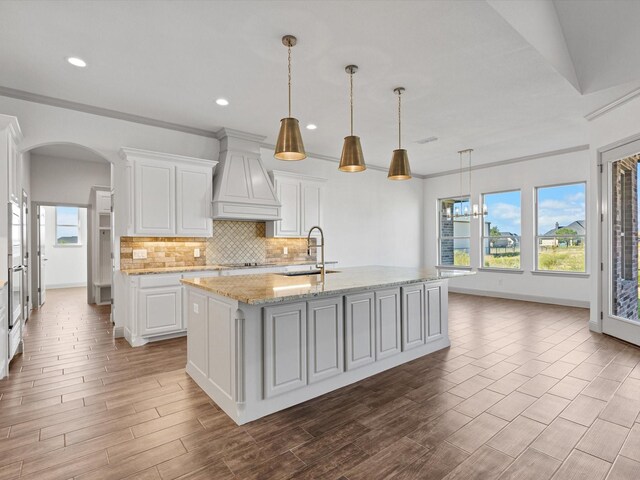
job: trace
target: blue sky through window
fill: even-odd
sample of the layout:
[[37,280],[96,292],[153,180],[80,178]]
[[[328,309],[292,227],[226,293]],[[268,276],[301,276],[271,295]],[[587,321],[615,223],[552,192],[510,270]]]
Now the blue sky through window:
[[494,193],[484,195],[484,200],[489,212],[485,217],[485,221],[490,222],[492,227],[497,227],[501,233],[509,232],[519,236],[521,233],[521,196],[520,191],[512,191],[508,192]]
[[538,188],[538,234],[543,235],[556,227],[557,222],[560,227],[567,226],[576,221],[584,222],[586,217],[585,210],[585,184],[581,183],[575,184]]

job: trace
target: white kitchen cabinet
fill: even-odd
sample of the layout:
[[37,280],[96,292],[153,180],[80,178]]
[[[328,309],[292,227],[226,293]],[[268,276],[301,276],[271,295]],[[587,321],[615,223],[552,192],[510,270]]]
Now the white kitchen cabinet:
[[303,387],[307,384],[307,340],[306,301],[278,306],[264,308],[264,338],[263,355],[264,377],[264,397],[268,398]]
[[443,325],[446,321],[447,312],[442,308],[447,306],[446,296],[447,294],[443,284],[425,284],[425,295],[427,318],[428,338],[441,336],[445,328]]
[[402,296],[402,350],[404,351],[421,346],[426,342],[426,326],[425,299],[425,290],[423,284],[413,284],[401,288]]
[[210,204],[212,196],[212,177],[213,171],[211,166],[177,165],[176,170],[177,189],[176,191],[177,199],[176,203],[177,217],[176,234],[193,237],[197,236],[212,236],[212,221],[210,217]]
[[376,360],[380,360],[397,354],[401,352],[401,324],[400,291],[399,287],[390,289],[380,290],[375,292],[376,311]]
[[134,167],[134,226],[136,234],[166,236],[176,234],[175,219],[176,192],[175,179],[175,166],[168,162],[145,160],[136,160]]
[[183,329],[182,320],[182,286],[165,287],[159,287],[140,289],[138,293],[138,320],[141,328],[139,333],[144,336],[171,333]]
[[346,370],[352,370],[361,366],[375,362],[375,341],[376,337],[375,332],[375,306],[374,293],[370,292],[368,293],[345,295],[345,344]]
[[281,204],[281,220],[266,223],[266,231],[267,237],[281,237],[296,238],[305,237],[313,226],[322,224],[322,204],[325,179],[294,174],[278,171],[272,171],[272,176],[277,196]]
[[208,237],[212,235],[211,207],[213,174],[217,162],[213,161],[127,148],[123,148],[120,153],[125,163],[122,167],[124,175],[116,175],[120,184],[115,187],[129,192],[126,196],[133,205],[129,213],[133,218],[126,222],[126,235],[155,236],[175,236]]
[[313,383],[341,374],[344,370],[344,334],[343,301],[342,297],[324,299],[307,302],[308,380],[309,384]]

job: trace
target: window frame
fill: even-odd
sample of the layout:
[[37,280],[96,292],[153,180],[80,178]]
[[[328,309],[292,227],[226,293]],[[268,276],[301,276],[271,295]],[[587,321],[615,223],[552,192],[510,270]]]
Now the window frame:
[[[484,232],[484,216],[482,216],[482,221],[480,229],[480,269],[490,271],[522,272],[522,258],[523,254],[522,247],[522,232],[518,235],[520,246],[520,254],[519,267],[515,268],[505,267],[494,267],[486,266],[484,261],[485,257],[485,252],[484,243],[485,239],[491,238],[493,237],[485,237]],[[520,204],[519,208],[520,212],[520,223],[522,227],[522,214],[523,210],[522,205],[522,188],[516,188],[514,189],[510,189],[484,192],[480,194],[480,209],[485,203],[485,196],[488,195],[507,193],[518,192],[520,196]],[[509,238],[507,237],[495,237],[498,238]]]
[[[441,233],[442,207],[442,202],[446,200],[467,200],[471,209],[471,194],[466,195],[462,195],[442,197],[437,200],[436,210],[437,220],[437,263],[436,268],[441,269],[464,270],[472,270],[471,259],[471,255],[472,245],[471,247],[472,230],[471,226],[472,212],[468,215],[470,223],[468,236],[452,236],[442,237]],[[469,243],[469,265],[446,265],[442,264],[442,245],[441,243],[443,239],[448,240],[466,239]]]
[[[81,228],[81,218],[80,211],[81,207],[76,206],[72,205],[54,205],[54,242],[53,246],[57,248],[58,247],[64,248],[71,247],[80,247],[84,244],[82,243]],[[74,227],[78,229],[78,236],[77,234],[78,241],[75,243],[58,243],[58,226],[63,227]],[[58,223],[58,208],[75,208],[77,211],[77,225],[67,224],[62,224]]]
[[[578,180],[580,181],[561,182],[561,183],[541,185],[535,186],[533,191],[534,199],[533,211],[534,231],[534,263],[532,273],[542,275],[563,275],[580,277],[589,276],[589,263],[587,243],[589,228],[589,224],[588,219],[589,215],[588,206],[588,184],[586,180]],[[560,270],[545,270],[539,268],[539,238],[574,238],[577,236],[567,235],[555,236],[539,235],[539,189],[561,187],[574,185],[584,185],[584,222],[585,231],[584,235],[576,235],[582,238],[585,252],[584,257],[584,269],[580,271]]]

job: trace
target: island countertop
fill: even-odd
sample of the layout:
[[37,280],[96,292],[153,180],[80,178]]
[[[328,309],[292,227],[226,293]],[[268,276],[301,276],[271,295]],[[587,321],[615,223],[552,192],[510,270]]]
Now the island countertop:
[[186,279],[181,280],[183,284],[252,305],[270,304],[291,301],[304,298],[336,295],[402,285],[439,280],[472,274],[468,271],[448,270],[439,271],[428,269],[378,266],[342,268],[336,271],[328,269],[325,278],[324,285],[320,280],[320,275],[308,275],[288,276],[280,274],[257,274],[253,275]]

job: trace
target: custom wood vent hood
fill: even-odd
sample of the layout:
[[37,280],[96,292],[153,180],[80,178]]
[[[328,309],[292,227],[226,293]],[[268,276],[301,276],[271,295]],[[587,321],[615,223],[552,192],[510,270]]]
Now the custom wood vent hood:
[[260,153],[260,144],[265,137],[230,129],[224,128],[217,132],[216,136],[220,141],[220,152],[219,161],[214,178],[214,193],[212,215],[213,220],[280,220],[280,205],[273,186],[261,160]]

